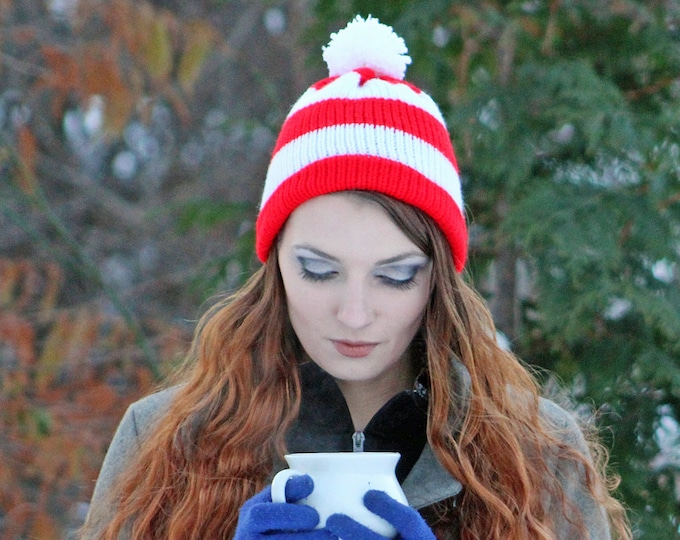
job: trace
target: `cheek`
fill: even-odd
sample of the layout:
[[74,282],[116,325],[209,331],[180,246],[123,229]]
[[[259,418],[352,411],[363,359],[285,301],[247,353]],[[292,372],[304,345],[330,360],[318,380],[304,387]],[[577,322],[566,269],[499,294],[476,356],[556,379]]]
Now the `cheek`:
[[303,321],[307,324],[318,321],[322,314],[323,306],[327,304],[327,300],[318,292],[313,291],[303,283],[298,283],[286,288],[287,304],[290,318],[294,326]]
[[421,325],[424,314],[424,306],[412,306],[408,312],[401,312],[405,314],[402,318],[402,326],[405,333],[413,334]]
[[421,286],[409,292],[406,296],[394,296],[391,306],[387,307],[387,312],[393,314],[396,321],[401,321],[404,326],[410,326],[414,324],[419,324],[425,312],[429,299],[429,290]]
[[307,302],[305,288],[295,271],[290,264],[280,263],[280,269],[289,315],[293,323],[299,312],[304,312]]

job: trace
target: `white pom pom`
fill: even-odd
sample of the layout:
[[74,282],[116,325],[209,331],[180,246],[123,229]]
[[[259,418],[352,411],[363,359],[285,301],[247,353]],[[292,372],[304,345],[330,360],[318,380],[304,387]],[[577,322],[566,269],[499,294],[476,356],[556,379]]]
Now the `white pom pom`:
[[405,76],[406,68],[411,62],[404,40],[396,34],[390,26],[380,23],[378,19],[369,16],[365,19],[358,15],[345,28],[331,35],[330,42],[323,49],[323,58],[328,67],[330,77],[338,76],[363,67],[371,68],[380,74],[403,80]]

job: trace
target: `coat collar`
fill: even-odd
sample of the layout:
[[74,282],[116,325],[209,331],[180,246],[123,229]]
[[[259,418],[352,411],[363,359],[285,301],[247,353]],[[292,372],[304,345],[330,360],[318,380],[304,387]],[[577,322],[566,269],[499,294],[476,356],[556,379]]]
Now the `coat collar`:
[[411,507],[418,509],[434,504],[443,500],[455,497],[462,491],[462,484],[445,470],[437,459],[429,444],[426,444],[419,458],[401,486]]
[[[407,477],[402,484],[402,488],[410,505],[414,508],[419,509],[456,496],[460,494],[463,488],[462,484],[443,467],[436,457],[430,445],[426,443],[420,456]],[[471,389],[471,379],[468,371],[460,361],[455,358],[451,362],[457,377],[453,395],[458,401],[458,414],[451,426],[452,433],[457,433],[461,426],[468,409]]]

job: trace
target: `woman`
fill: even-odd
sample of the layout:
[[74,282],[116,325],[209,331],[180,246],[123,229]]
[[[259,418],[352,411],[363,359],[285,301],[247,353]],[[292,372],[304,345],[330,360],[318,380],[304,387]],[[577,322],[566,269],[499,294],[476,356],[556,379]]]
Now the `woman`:
[[410,506],[371,490],[364,499],[367,507],[395,525],[401,539],[518,539],[631,538],[622,506],[609,494],[610,484],[590,445],[569,413],[539,396],[537,384],[522,364],[497,344],[492,320],[479,296],[461,278],[467,254],[467,234],[455,155],[441,113],[428,95],[403,80],[408,58],[403,40],[375,19],[356,18],[323,49],[331,76],[313,85],[294,105],[281,130],[267,175],[256,231],[256,252],[264,264],[243,288],[211,309],[200,321],[188,360],[177,384],[132,405],[119,426],[100,473],[82,538],[259,538],[315,540],[380,538],[346,516],[334,514],[321,529],[314,509],[294,503],[314,489],[309,477],[294,477],[286,487],[287,503],[272,503],[268,485],[287,451],[399,451],[402,456],[396,470]]

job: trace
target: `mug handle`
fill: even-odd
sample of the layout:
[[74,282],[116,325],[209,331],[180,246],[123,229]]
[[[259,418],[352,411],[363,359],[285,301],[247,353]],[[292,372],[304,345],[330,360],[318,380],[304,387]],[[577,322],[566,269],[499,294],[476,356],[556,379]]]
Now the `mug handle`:
[[272,502],[277,503],[286,503],[285,489],[287,481],[292,477],[302,475],[303,473],[294,469],[283,469],[274,476],[271,486],[271,494]]

